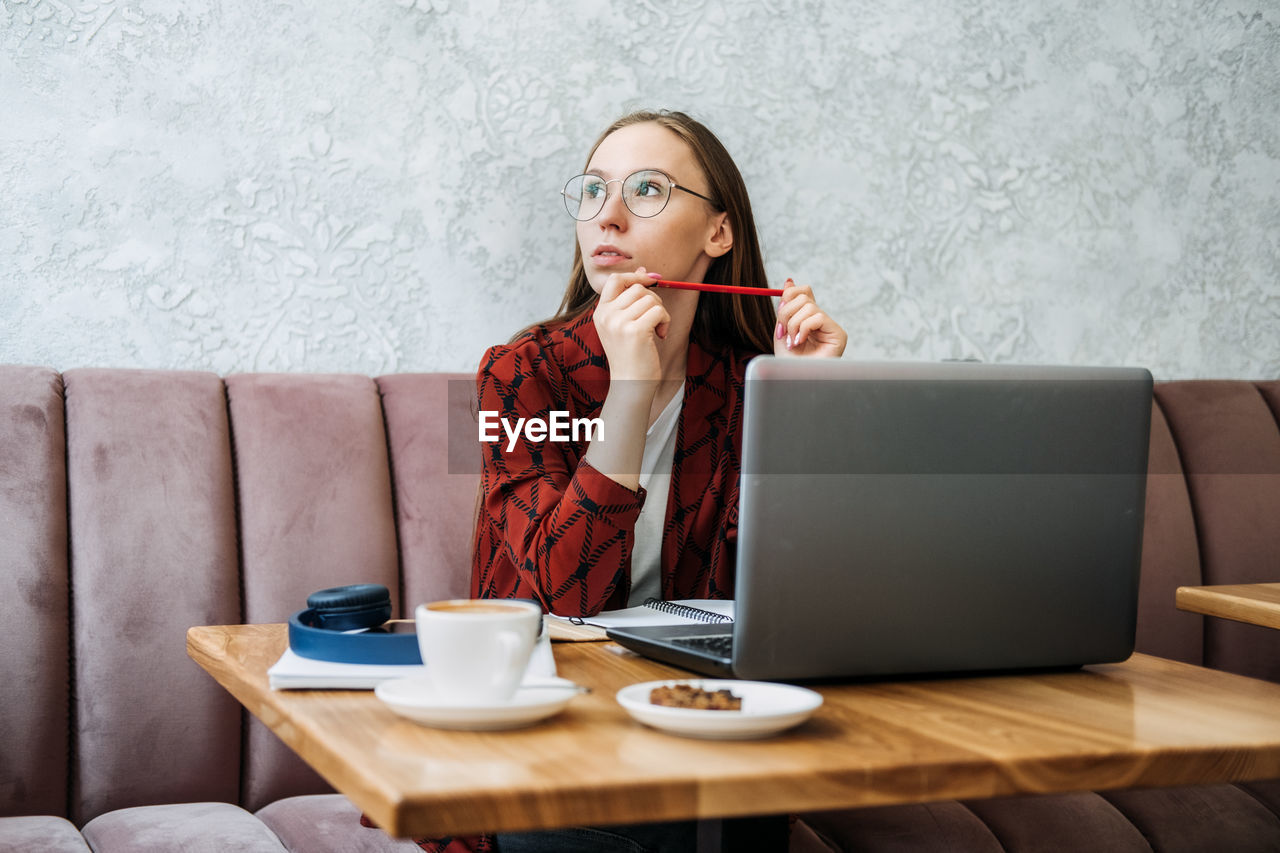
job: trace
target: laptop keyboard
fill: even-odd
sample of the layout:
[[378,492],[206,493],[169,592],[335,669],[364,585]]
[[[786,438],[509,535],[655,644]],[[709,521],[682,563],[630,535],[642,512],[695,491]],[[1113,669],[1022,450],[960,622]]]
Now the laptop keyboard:
[[720,634],[716,635],[705,635],[686,637],[672,637],[670,643],[716,657],[731,659],[733,639],[732,634]]

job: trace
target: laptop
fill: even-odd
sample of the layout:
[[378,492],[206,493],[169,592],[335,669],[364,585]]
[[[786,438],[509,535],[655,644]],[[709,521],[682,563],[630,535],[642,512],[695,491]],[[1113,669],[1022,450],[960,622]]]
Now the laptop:
[[610,629],[609,637],[634,651],[708,676],[789,681],[1068,668],[1127,659],[1134,649],[1153,377],[1144,369],[966,363],[880,363],[759,356],[747,368],[737,545],[735,618],[731,624]]

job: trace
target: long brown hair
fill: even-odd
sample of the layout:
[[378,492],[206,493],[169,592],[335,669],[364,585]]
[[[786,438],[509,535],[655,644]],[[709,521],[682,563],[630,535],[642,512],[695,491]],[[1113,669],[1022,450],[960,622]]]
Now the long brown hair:
[[[733,236],[733,247],[724,255],[712,260],[704,280],[713,283],[766,288],[768,284],[758,237],[745,184],[735,163],[718,138],[701,123],[681,111],[635,111],[615,121],[597,139],[587,157],[587,164],[601,143],[616,130],[635,124],[655,123],[673,132],[689,146],[709,184],[710,194],[728,216]],[[772,333],[776,320],[771,300],[759,296],[704,293],[700,295],[690,336],[702,345],[714,348],[728,347],[763,353],[772,352]],[[550,325],[575,319],[592,306],[598,297],[586,277],[580,246],[575,238],[573,262],[569,283],[555,316],[543,322]]]

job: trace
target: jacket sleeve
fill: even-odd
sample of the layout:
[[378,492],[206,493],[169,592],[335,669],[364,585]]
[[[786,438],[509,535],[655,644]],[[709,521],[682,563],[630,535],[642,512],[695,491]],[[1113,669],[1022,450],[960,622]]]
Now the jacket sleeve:
[[[644,491],[633,492],[591,467],[582,457],[587,445],[585,441],[532,441],[523,432],[512,442],[504,425],[489,428],[499,439],[482,443],[481,504],[472,586],[481,595],[517,595],[537,597],[546,609],[560,615],[585,615],[624,606],[629,592],[629,574],[635,522],[644,501]],[[491,424],[505,421],[513,430],[520,418],[549,420],[553,411],[567,411],[568,401],[556,389],[562,387],[558,366],[533,339],[489,349],[477,375],[478,408]]]

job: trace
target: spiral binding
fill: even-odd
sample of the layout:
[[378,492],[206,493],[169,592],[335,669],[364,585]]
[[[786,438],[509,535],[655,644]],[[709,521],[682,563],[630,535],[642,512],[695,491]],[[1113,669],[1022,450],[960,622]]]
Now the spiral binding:
[[680,616],[704,623],[724,623],[733,621],[731,617],[702,609],[670,601],[650,597],[643,602],[643,606],[668,614]]

